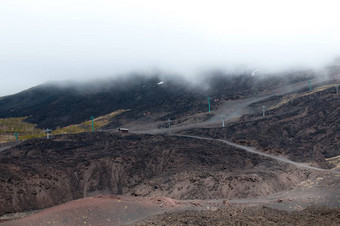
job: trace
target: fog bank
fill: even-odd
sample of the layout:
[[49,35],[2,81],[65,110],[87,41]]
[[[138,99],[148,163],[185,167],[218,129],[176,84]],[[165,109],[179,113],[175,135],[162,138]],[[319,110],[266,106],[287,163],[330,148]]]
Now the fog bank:
[[38,84],[53,80],[72,80],[79,81],[97,78],[107,78],[121,76],[134,72],[146,74],[161,71],[170,75],[177,74],[188,80],[193,80],[216,69],[232,72],[239,71],[261,71],[265,73],[296,69],[320,68],[330,63],[334,57],[340,55],[340,30],[338,26],[339,17],[336,1],[285,1],[280,3],[267,0],[230,2],[222,1],[157,1],[153,0],[137,1],[132,0],[98,1],[71,0],[67,1],[34,0],[30,1],[14,0],[1,0],[0,5],[0,96],[14,93]]

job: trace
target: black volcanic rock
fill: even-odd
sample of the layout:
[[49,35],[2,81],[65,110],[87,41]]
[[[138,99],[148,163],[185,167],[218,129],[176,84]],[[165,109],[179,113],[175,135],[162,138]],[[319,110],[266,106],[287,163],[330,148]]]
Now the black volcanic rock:
[[[264,90],[270,90],[282,85],[313,76],[310,72],[306,72],[301,75],[297,74],[290,74],[285,77],[273,77],[263,78],[253,77],[249,75],[241,75],[227,76],[222,73],[216,73],[202,81],[206,86],[198,86],[194,87],[181,79],[165,80],[164,84],[158,85],[161,80],[158,76],[149,77],[139,76],[138,75],[123,79],[102,81],[91,83],[78,83],[66,85],[59,85],[51,84],[41,85],[27,90],[14,95],[3,97],[0,101],[0,118],[15,117],[28,117],[25,121],[37,124],[39,128],[50,128],[54,129],[58,126],[65,126],[82,122],[82,121],[89,120],[91,116],[98,117],[120,109],[129,109],[132,111],[124,113],[123,118],[132,119],[136,119],[143,116],[143,112],[167,112],[171,115],[191,114],[205,112],[207,111],[207,97],[222,99],[238,99],[253,95]],[[217,103],[212,103],[212,108],[216,107]]]
[[296,161],[312,163],[317,166],[328,168],[325,158],[333,157],[340,155],[340,96],[335,93],[335,88],[333,87],[323,91],[300,97],[290,101],[282,106],[266,112],[266,117],[262,117],[261,109],[262,103],[257,104],[258,112],[250,115],[244,115],[239,122],[229,125],[225,128],[202,128],[189,130],[183,132],[188,134],[213,137],[214,138],[225,138],[250,146],[254,146],[264,151],[279,155],[285,155]]
[[120,109],[132,109],[134,113],[142,111],[153,111],[158,110],[169,111],[170,109],[177,110],[187,110],[189,101],[194,103],[193,107],[200,108],[200,102],[194,100],[203,99],[199,93],[187,89],[182,85],[170,83],[165,86],[158,86],[159,78],[145,78],[139,77],[126,81],[110,81],[105,84],[99,84],[95,86],[88,84],[81,86],[68,86],[42,85],[11,96],[6,97],[0,100],[0,117],[4,118],[9,117],[15,117],[28,116],[27,121],[36,124],[41,128],[54,128],[58,126],[64,126],[81,122],[87,120],[92,116],[96,117],[107,114]]

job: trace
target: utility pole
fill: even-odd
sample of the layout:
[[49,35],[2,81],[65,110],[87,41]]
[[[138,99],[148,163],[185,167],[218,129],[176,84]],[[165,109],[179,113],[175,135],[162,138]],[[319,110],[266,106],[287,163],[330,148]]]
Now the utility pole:
[[339,85],[337,83],[336,88],[336,92],[338,95],[339,91]]
[[171,134],[171,123],[172,121],[169,117],[168,119],[167,123],[168,121],[168,126],[169,130],[168,133]]
[[171,126],[171,121],[172,121],[169,117],[167,123],[168,121],[168,128],[172,127]]
[[17,142],[18,140],[18,133],[15,133],[14,135],[16,139]]
[[264,105],[262,106],[263,118],[265,116],[266,106]]
[[93,122],[94,118],[95,117],[91,116],[92,124],[92,132],[94,132],[94,120]]
[[211,109],[210,100],[212,98],[208,97],[209,111],[210,113],[211,111]]
[[309,88],[311,92],[312,90],[311,80],[307,81],[309,82]]
[[47,135],[47,139],[51,138],[50,137],[50,134],[49,134],[52,130],[47,128],[45,131],[45,132]]

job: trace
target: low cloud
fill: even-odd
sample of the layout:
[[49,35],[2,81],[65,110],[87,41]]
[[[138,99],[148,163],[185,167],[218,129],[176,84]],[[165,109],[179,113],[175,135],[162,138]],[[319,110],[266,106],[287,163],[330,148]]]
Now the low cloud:
[[0,96],[13,93],[40,83],[53,80],[71,80],[82,81],[97,78],[121,77],[131,73],[153,74],[156,70],[171,76],[176,75],[183,76],[185,80],[198,81],[202,77],[217,69],[230,73],[256,70],[267,73],[296,69],[321,68],[329,63],[340,54],[340,32],[338,28],[337,8],[331,0],[318,3],[307,1],[286,1],[280,4],[265,0],[240,2],[231,4],[220,1],[199,2],[195,1],[155,1],[151,0],[141,1],[98,1],[94,2],[73,0],[67,1],[52,1],[34,0],[30,1],[4,0],[0,2],[0,75],[2,81],[0,85]]

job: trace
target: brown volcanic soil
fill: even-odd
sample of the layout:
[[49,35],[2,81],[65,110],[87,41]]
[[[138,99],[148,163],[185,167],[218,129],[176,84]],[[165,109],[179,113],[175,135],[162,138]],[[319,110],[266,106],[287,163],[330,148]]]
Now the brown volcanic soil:
[[84,198],[46,209],[22,219],[10,221],[5,221],[13,218],[28,215],[25,213],[13,215],[15,216],[6,215],[0,218],[0,222],[4,221],[3,225],[83,225],[124,225],[128,224],[139,225],[231,225],[244,225],[274,224],[285,225],[319,225],[323,224],[335,225],[339,224],[340,207],[340,176],[339,172],[325,171],[317,171],[312,173],[308,179],[298,184],[294,189],[252,199],[216,200],[178,200],[162,197],[138,197],[114,196],[110,195]]
[[131,223],[151,215],[167,212],[183,210],[190,208],[190,203],[187,203],[167,198],[159,197],[144,198],[138,197],[110,196],[101,196],[85,198],[73,201],[57,206],[50,208],[26,217],[25,218],[3,223],[3,225],[23,225],[27,226],[48,225],[119,225]]
[[139,196],[165,196],[178,199],[195,199],[244,198],[261,196],[289,189],[307,178],[310,172],[254,154],[247,153],[219,142],[160,135],[146,135],[98,133],[84,133],[82,134],[58,136],[50,140],[42,139],[28,141],[10,149],[0,152],[0,214],[45,208],[76,199],[101,194],[113,194]]
[[200,211],[194,210],[190,210],[175,212],[162,213],[158,215],[149,217],[134,224],[135,225],[340,225],[340,173],[329,171],[318,171],[312,173],[308,179],[300,183],[293,189],[253,199],[218,200],[199,204],[205,209]]
[[[274,209],[264,202],[258,204],[249,202],[247,203],[231,203],[226,200],[212,201],[193,200],[189,201],[177,200],[161,197],[148,197],[102,196],[96,196],[72,201],[61,205],[46,209],[24,218],[11,221],[4,221],[1,225],[26,225],[99,225],[227,225],[266,225],[270,224],[281,225],[338,225],[340,222],[340,207],[309,206],[302,210],[291,210],[289,211]],[[274,201],[279,205],[284,205],[285,200],[279,200]]]
[[340,155],[340,100],[339,95],[334,94],[336,89],[333,88],[318,92],[295,99],[280,107],[266,112],[266,116],[262,117],[261,108],[263,104],[269,107],[268,103],[263,102],[253,106],[258,113],[243,116],[240,121],[224,128],[216,128],[194,129],[183,132],[188,134],[218,138],[225,138],[238,143],[256,147],[266,152],[286,156],[295,161],[312,163],[313,165],[325,168],[329,168],[325,160],[327,158]]
[[229,206],[230,207],[221,208],[216,211],[185,211],[177,213],[159,215],[137,223],[134,225],[340,225],[340,208],[314,207],[309,207],[301,211],[287,212],[265,207],[251,207]]

